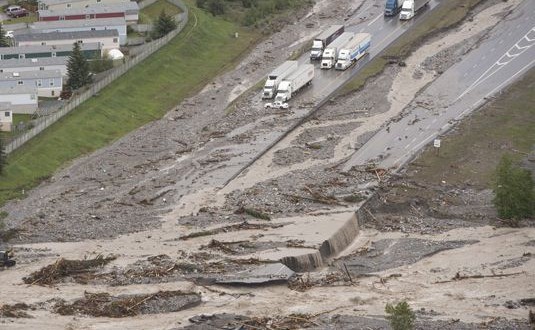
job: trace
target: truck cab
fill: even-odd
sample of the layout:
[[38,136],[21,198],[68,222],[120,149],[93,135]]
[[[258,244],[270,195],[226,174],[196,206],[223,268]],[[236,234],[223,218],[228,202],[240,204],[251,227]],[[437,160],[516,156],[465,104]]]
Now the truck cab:
[[405,0],[403,3],[399,18],[401,20],[407,20],[411,19],[414,15],[414,0]]
[[403,1],[401,0],[386,0],[384,15],[387,16],[393,16],[398,14],[401,6],[400,5],[400,1]]
[[342,49],[339,54],[337,63],[336,64],[336,68],[342,70],[344,70],[352,64],[350,50],[346,49]]
[[313,41],[313,45],[311,50],[310,57],[311,60],[316,60],[321,58],[323,53],[323,43],[321,40],[317,40],[317,39]]
[[263,91],[262,99],[263,98],[273,98],[275,91],[275,80],[269,79],[269,77],[265,84]]
[[334,48],[326,48],[324,52],[322,58],[321,65],[321,69],[330,69],[334,64],[336,60],[336,49]]
[[281,103],[285,102],[291,98],[291,83],[288,81],[282,81],[279,85],[278,91],[276,96],[275,98],[275,102],[279,102]]

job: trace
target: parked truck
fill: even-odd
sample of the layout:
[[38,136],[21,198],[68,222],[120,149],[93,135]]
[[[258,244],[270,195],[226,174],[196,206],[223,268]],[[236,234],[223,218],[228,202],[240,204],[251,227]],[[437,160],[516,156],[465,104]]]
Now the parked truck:
[[402,8],[403,0],[386,0],[385,8],[384,12],[384,16],[394,16],[398,14]]
[[348,32],[344,32],[341,36],[334,41],[324,50],[321,63],[321,69],[329,69],[334,66],[337,60],[338,56],[339,50],[345,47],[354,37],[356,33]]
[[285,102],[291,99],[295,93],[305,86],[310,84],[314,76],[314,65],[310,64],[303,64],[295,71],[289,76],[280,83],[275,100],[275,101],[280,103]]
[[408,20],[415,16],[416,13],[430,2],[430,0],[405,0],[403,3],[399,18],[401,20]]
[[274,70],[269,74],[264,87],[262,97],[264,99],[273,98],[275,95],[278,87],[281,81],[287,77],[294,71],[298,68],[298,61],[286,61]]
[[314,39],[310,55],[310,60],[317,60],[321,59],[324,50],[326,46],[327,46],[343,33],[346,28],[342,25],[333,25],[326,30],[320,34]]
[[370,46],[371,40],[371,35],[368,33],[357,33],[344,47],[340,49],[338,56],[338,60],[335,67],[338,70],[345,70],[360,58],[365,55],[368,50]]

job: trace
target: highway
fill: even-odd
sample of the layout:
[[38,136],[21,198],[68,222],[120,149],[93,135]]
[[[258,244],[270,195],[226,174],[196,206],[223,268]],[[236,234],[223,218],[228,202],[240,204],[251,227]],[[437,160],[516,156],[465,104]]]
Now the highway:
[[344,166],[345,171],[356,165],[363,165],[373,161],[378,167],[398,169],[413,158],[416,153],[438,136],[446,132],[459,120],[479,107],[529,70],[535,63],[535,26],[535,1],[525,0],[504,20],[494,27],[487,38],[475,49],[444,73],[425,89],[421,96],[435,101],[433,111],[417,106],[401,120],[384,127],[359,149]]

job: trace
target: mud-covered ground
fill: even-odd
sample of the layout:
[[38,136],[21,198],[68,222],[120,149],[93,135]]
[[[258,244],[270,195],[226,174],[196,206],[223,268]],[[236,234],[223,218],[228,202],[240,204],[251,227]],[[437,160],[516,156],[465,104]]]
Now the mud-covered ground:
[[[6,296],[0,311],[0,322],[13,328],[65,328],[202,329],[241,328],[388,329],[384,314],[384,304],[405,300],[417,313],[416,329],[530,329],[527,319],[534,298],[535,232],[530,221],[521,222],[522,228],[512,228],[496,217],[490,190],[475,186],[450,184],[448,180],[432,180],[420,174],[418,160],[399,175],[371,166],[340,171],[345,160],[381,127],[410,112],[415,96],[427,97],[431,108],[433,95],[421,96],[419,91],[480,42],[499,15],[479,14],[483,9],[509,5],[501,1],[490,1],[473,13],[475,19],[452,31],[447,31],[430,40],[402,64],[392,63],[360,91],[331,100],[308,121],[291,133],[239,176],[228,182],[211,182],[213,174],[229,163],[237,149],[225,142],[205,157],[192,158],[193,151],[202,155],[205,146],[232,131],[225,141],[244,144],[259,138],[248,129],[259,116],[275,117],[267,131],[291,117],[293,113],[259,112],[256,92],[239,96],[228,110],[226,105],[243,91],[252,87],[271,68],[262,63],[283,60],[321,27],[348,17],[355,9],[373,4],[369,1],[321,2],[312,11],[257,46],[236,70],[220,76],[200,93],[179,105],[163,119],[134,132],[111,146],[74,163],[30,193],[27,199],[6,205],[8,226],[22,229],[14,235],[13,243],[38,243],[14,245],[17,267],[1,271],[0,289]],[[370,195],[374,196],[357,211],[361,229],[353,243],[315,272],[294,275],[288,283],[253,286],[213,284],[217,278],[274,263],[287,254],[316,252],[359,206]],[[109,258],[106,264],[87,262],[104,254]],[[463,43],[443,44],[459,34],[463,35]],[[172,166],[179,160],[188,160],[182,167]]]

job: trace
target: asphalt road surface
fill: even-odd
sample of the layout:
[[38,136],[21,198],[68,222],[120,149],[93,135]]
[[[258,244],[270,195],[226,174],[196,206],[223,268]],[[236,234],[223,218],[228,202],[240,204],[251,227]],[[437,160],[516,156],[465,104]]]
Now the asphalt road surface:
[[535,65],[535,1],[525,0],[506,19],[501,21],[479,47],[471,51],[467,56],[444,73],[429,86],[423,93],[429,98],[436,100],[434,111],[418,107],[398,122],[389,124],[389,130],[385,127],[375,135],[355,153],[345,165],[343,170],[348,170],[353,166],[375,162],[378,167],[398,169],[411,159],[419,150],[452,127],[457,121],[479,107],[487,100],[506,87]]

